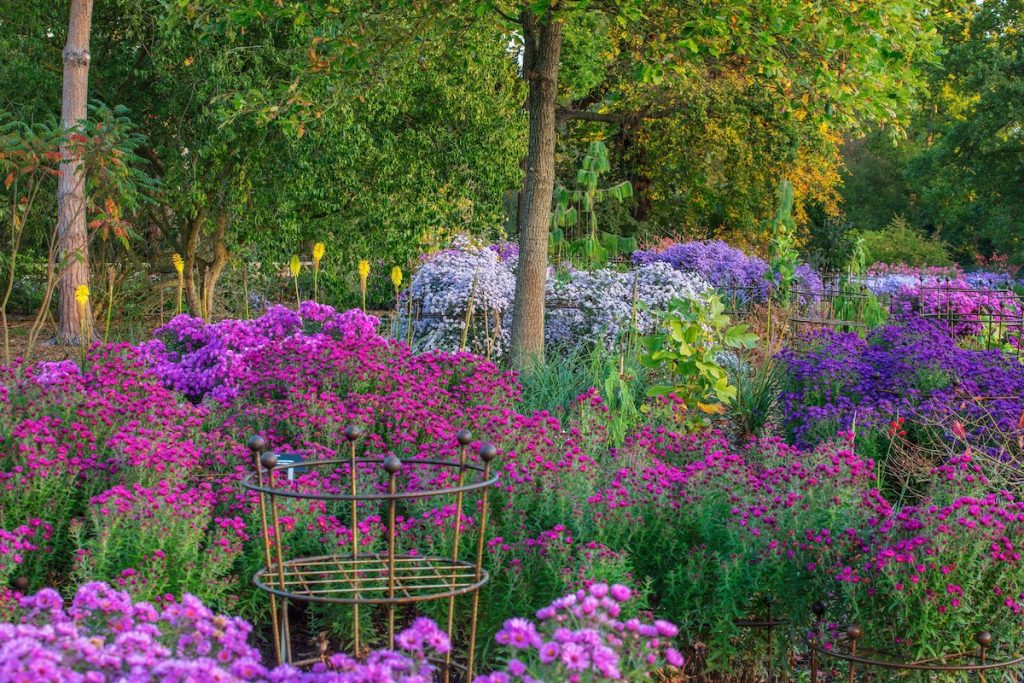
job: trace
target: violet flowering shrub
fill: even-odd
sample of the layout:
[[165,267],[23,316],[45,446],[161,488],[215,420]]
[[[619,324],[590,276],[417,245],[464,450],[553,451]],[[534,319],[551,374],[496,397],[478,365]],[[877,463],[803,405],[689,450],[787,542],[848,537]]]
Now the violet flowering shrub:
[[850,623],[862,624],[864,636],[859,645],[896,653],[907,661],[976,649],[975,635],[983,631],[993,633],[995,649],[988,655],[991,661],[1018,655],[1024,644],[1024,568],[1020,545],[1024,535],[1024,503],[1012,493],[992,484],[968,452],[934,469],[927,495],[910,505],[892,506],[874,492],[865,496],[864,507],[871,511],[857,550],[835,574],[824,632],[818,635],[829,642]]
[[154,339],[139,346],[139,351],[166,386],[197,403],[208,395],[222,402],[230,401],[235,395],[234,384],[250,373],[246,358],[272,342],[293,338],[320,334],[352,343],[374,337],[379,320],[356,309],[339,313],[329,306],[305,300],[297,311],[278,305],[270,306],[263,315],[252,320],[226,320],[211,324],[184,314],[177,316],[154,332]]
[[[515,264],[518,258],[518,250],[477,246],[461,236],[448,248],[423,257],[413,277],[407,294],[412,296],[414,312],[412,335],[418,346],[430,349],[461,350],[465,339],[467,348],[482,355],[501,356],[507,350],[510,338],[511,306],[515,289]],[[399,318],[395,326],[402,337],[409,326],[407,306],[399,302]]]
[[862,338],[855,334],[826,331],[812,333],[779,354],[790,376],[783,397],[784,425],[792,441],[807,447],[832,437],[837,431],[856,429],[860,452],[883,460],[891,440],[888,432],[894,420],[903,417],[908,438],[914,440],[915,423],[952,424],[959,418],[963,424],[991,424],[997,429],[987,435],[982,428],[968,437],[982,452],[989,452],[989,436],[1021,435],[1021,416],[1024,411],[1024,366],[997,350],[983,351],[960,349],[942,324],[912,315],[895,324],[881,327]]
[[[772,273],[767,262],[757,256],[749,256],[739,249],[731,246],[720,240],[678,242],[662,249],[646,251],[638,250],[632,256],[633,262],[639,265],[660,262],[669,263],[674,269],[697,274],[723,293],[727,298],[739,304],[761,303],[767,301],[777,285],[779,278],[778,273]],[[799,264],[795,270],[795,288],[802,294],[797,298],[799,303],[811,303],[819,298],[823,291],[823,285],[819,275],[808,264]]]
[[680,630],[673,624],[661,619],[648,624],[636,618],[620,619],[623,604],[630,600],[633,591],[621,584],[592,583],[589,587],[564,596],[537,611],[537,623],[520,617],[507,620],[494,638],[507,652],[504,669],[475,678],[474,683],[536,683],[555,680],[576,683],[613,680],[648,681],[658,673],[683,668],[685,658],[672,645]]
[[[74,526],[90,516],[93,498],[112,486],[155,486],[159,481],[173,486],[187,478],[201,461],[201,450],[196,441],[203,418],[202,411],[188,404],[160,384],[134,350],[122,345],[94,350],[87,358],[83,370],[70,363],[41,363],[36,366],[0,367],[0,514],[7,532],[21,537],[19,552],[10,559],[20,567],[15,572],[36,582],[68,575],[80,535]],[[37,531],[26,535],[17,530],[24,527]],[[3,572],[15,571],[2,559]]]
[[370,683],[377,680],[401,683],[430,683],[434,669],[427,659],[450,651],[448,636],[429,620],[419,619],[395,638],[399,651],[377,650],[358,662],[344,655],[335,655],[305,671],[288,665],[271,668],[262,664],[260,651],[248,641],[253,627],[241,618],[215,614],[195,596],[185,594],[180,601],[134,602],[128,594],[102,583],[92,582],[81,585],[67,606],[58,592],[48,588],[20,599],[16,612],[20,618],[0,624],[0,681],[14,683],[57,681],[64,683],[88,683],[117,680],[126,683],[187,683],[193,681],[219,681],[234,683]]
[[676,299],[696,300],[709,290],[709,285],[697,274],[679,272],[663,262],[654,262],[624,272],[606,268],[591,271],[569,270],[567,281],[549,277],[547,295],[549,306],[546,319],[546,341],[552,344],[569,344],[583,340],[599,341],[610,347],[628,333],[640,335],[650,334],[660,325],[662,312],[668,310],[670,303]]
[[933,287],[948,283],[957,282],[957,288],[967,288],[993,290],[1008,290],[1016,281],[1014,277],[1006,272],[980,271],[966,272],[958,266],[933,266],[913,267],[902,264],[893,265],[877,263],[869,267],[859,281],[875,293],[881,295],[893,295],[904,289],[913,290],[923,286]]

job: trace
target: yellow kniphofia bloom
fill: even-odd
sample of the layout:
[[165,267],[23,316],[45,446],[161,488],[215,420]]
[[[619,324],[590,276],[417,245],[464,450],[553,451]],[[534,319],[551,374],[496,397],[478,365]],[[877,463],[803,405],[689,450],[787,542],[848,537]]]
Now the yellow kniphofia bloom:
[[370,270],[370,262],[365,259],[361,259],[358,264],[358,272],[361,280],[364,282],[367,280]]
[[400,267],[396,265],[392,268],[391,273],[391,280],[393,284],[396,289],[400,288],[403,280],[403,275],[402,271]]
[[90,295],[90,291],[88,286],[83,284],[78,286],[75,291],[75,299],[79,306],[84,307],[88,303]]
[[313,260],[315,265],[319,264],[325,254],[325,244],[322,242],[318,242],[313,245],[312,254]]
[[296,255],[292,255],[289,266],[291,273],[293,277],[297,277],[301,269],[301,263],[299,257]]
[[179,275],[183,273],[184,267],[184,262],[180,254],[174,253],[171,257],[172,264]]

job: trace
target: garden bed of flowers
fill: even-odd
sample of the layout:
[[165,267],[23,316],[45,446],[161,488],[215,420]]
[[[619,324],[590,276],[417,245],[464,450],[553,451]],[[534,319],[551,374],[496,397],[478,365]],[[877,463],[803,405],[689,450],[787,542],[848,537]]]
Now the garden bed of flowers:
[[[260,433],[274,449],[301,451],[308,459],[334,456],[350,423],[364,427],[368,456],[455,458],[459,428],[498,446],[501,476],[485,562],[493,578],[482,597],[481,626],[488,680],[552,680],[570,670],[608,679],[689,661],[690,670],[761,673],[791,666],[786,655],[810,625],[812,602],[825,600],[836,623],[858,620],[879,647],[921,657],[938,646],[968,649],[975,630],[993,630],[1002,653],[1024,646],[1024,573],[1017,545],[1024,528],[1024,506],[1007,485],[989,479],[984,448],[971,455],[972,405],[965,397],[997,393],[984,409],[1008,435],[1020,430],[1024,371],[1005,355],[958,349],[943,329],[919,317],[882,328],[867,337],[836,333],[815,334],[783,355],[793,383],[785,396],[785,423],[798,447],[771,436],[740,445],[718,432],[686,433],[668,409],[654,409],[620,447],[607,438],[608,408],[595,389],[582,395],[564,423],[545,412],[521,414],[517,377],[478,355],[437,351],[419,353],[380,331],[375,317],[306,302],[296,311],[274,306],[256,320],[209,323],[179,315],[141,346],[95,347],[81,363],[22,365],[0,370],[0,580],[13,587],[2,599],[14,645],[3,645],[0,680],[32,680],[32,666],[117,672],[165,671],[164,680],[188,680],[189,671],[222,671],[226,680],[367,680],[347,658],[330,659],[327,672],[269,671],[258,655],[267,645],[268,605],[248,579],[263,562],[254,502],[237,484],[252,465],[244,439]],[[918,415],[962,425],[964,443],[952,442],[950,457],[923,470],[913,498],[894,497],[880,482],[878,460],[860,448],[864,431],[890,436],[892,421]],[[295,504],[284,511],[278,531],[290,551],[315,554],[352,543],[345,517],[317,505]],[[455,520],[452,507],[411,506],[398,522],[406,549],[430,552]],[[427,675],[418,651],[448,647],[436,631],[408,616],[405,653],[379,653],[367,664],[401,671],[411,681]],[[770,649],[749,640],[736,621],[770,614],[785,620]],[[351,617],[344,609],[325,607],[307,615],[343,644]],[[371,549],[380,542],[381,520],[370,515],[361,522],[360,541]],[[608,634],[604,641],[559,630],[570,622],[575,632]],[[220,610],[256,623],[255,632],[235,617],[214,617]]]

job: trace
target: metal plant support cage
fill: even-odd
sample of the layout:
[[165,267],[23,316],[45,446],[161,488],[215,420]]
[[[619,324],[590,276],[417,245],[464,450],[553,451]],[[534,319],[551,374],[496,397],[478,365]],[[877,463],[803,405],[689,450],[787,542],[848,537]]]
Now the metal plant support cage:
[[825,608],[823,603],[819,602],[812,606],[816,619],[816,625],[807,641],[810,652],[810,682],[817,683],[821,678],[820,666],[823,660],[848,663],[847,683],[855,683],[858,671],[882,670],[904,675],[915,672],[931,676],[945,674],[977,675],[979,682],[985,683],[987,673],[1003,673],[1001,680],[1018,682],[1017,669],[1024,665],[1024,654],[1000,660],[990,659],[995,637],[988,631],[979,632],[974,636],[979,648],[970,651],[946,654],[915,661],[906,661],[886,653],[858,647],[858,641],[865,635],[860,625],[852,624],[845,630],[845,649],[825,647],[819,640]]
[[[978,336],[981,347],[987,350],[1008,346],[1012,347],[1014,356],[1020,360],[1024,351],[1024,312],[1016,313],[1012,310],[1018,301],[1017,295],[1012,290],[989,289],[974,287],[969,288],[938,285],[919,287],[920,294],[930,293],[940,300],[940,306],[935,310],[928,312],[919,312],[920,317],[944,323],[952,335],[958,330],[970,326],[981,326],[981,332]],[[953,300],[958,297],[970,299],[989,297],[999,302],[1000,310],[987,310],[972,312],[964,312],[955,310]]]
[[[276,661],[304,666],[324,659],[293,660],[288,607],[290,602],[350,605],[353,614],[352,653],[358,658],[366,649],[360,630],[360,610],[382,607],[386,615],[388,648],[395,649],[396,607],[432,601],[447,602],[447,631],[454,648],[456,597],[464,596],[471,601],[470,621],[459,625],[468,636],[465,665],[454,662],[452,649],[438,663],[441,681],[450,682],[452,672],[457,671],[470,681],[474,672],[480,590],[490,579],[483,566],[488,510],[488,492],[499,480],[491,471],[498,450],[489,443],[479,447],[479,463],[470,462],[467,450],[474,437],[467,429],[454,435],[459,445],[459,461],[424,459],[401,461],[393,455],[382,458],[357,457],[356,448],[362,429],[350,425],[344,432],[349,457],[322,461],[294,459],[282,465],[261,436],[250,437],[247,444],[253,455],[255,471],[242,479],[241,486],[258,494],[264,552],[264,567],[254,574],[253,583],[270,597]],[[286,558],[279,538],[281,498],[340,503],[347,509],[352,536],[349,551],[308,557]],[[401,503],[434,499],[453,499],[455,514],[451,530],[451,555],[444,557],[397,552],[396,510]],[[375,509],[385,510],[384,551],[363,553],[360,545],[359,516]],[[399,490],[400,473],[416,467],[428,467],[433,473],[448,472],[455,485]],[[479,511],[470,559],[462,551],[464,518],[463,506],[475,497],[479,499]],[[296,472],[325,474],[336,487],[346,485],[346,493],[304,489],[294,484]],[[382,468],[386,476],[386,487],[375,481],[367,492],[367,474],[379,474]]]

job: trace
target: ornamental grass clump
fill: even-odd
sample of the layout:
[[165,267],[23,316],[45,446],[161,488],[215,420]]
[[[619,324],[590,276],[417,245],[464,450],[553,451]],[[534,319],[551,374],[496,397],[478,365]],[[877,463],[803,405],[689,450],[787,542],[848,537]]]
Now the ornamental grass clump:
[[632,598],[632,590],[621,584],[594,583],[586,589],[562,597],[536,612],[537,622],[515,617],[506,621],[494,638],[506,652],[504,669],[477,677],[473,683],[494,683],[556,681],[646,681],[658,674],[681,669],[685,658],[672,646],[680,631],[674,624],[661,620],[645,623],[636,618],[620,619],[623,604]]

